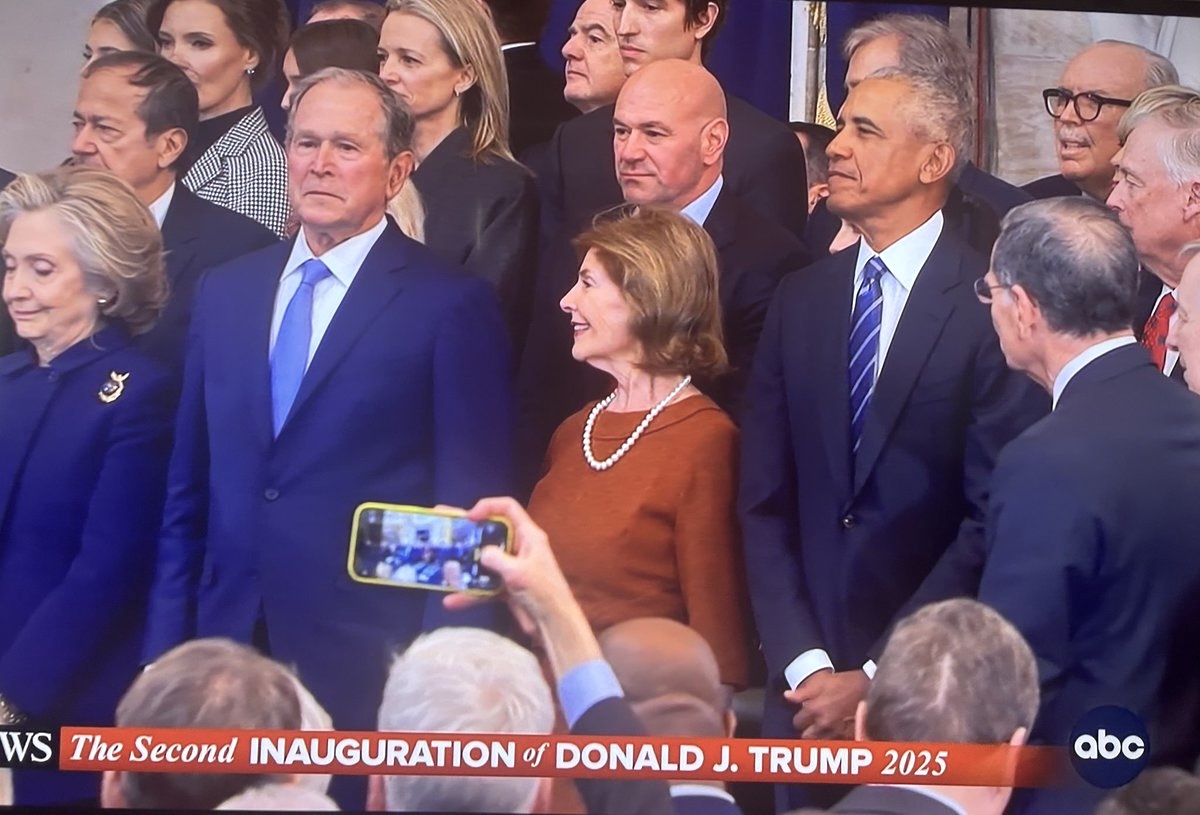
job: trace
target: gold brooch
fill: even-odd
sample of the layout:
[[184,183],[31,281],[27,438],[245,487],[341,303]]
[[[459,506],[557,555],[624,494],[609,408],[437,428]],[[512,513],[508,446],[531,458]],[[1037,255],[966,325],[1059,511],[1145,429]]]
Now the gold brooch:
[[98,393],[98,396],[101,402],[106,404],[114,402],[124,393],[125,381],[130,377],[129,373],[122,374],[112,371],[109,375],[109,380],[103,385]]

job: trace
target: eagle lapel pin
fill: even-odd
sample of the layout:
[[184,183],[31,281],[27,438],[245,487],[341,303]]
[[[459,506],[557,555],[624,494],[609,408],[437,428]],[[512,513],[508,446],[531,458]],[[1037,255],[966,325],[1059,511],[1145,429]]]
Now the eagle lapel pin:
[[104,384],[98,392],[98,396],[101,402],[106,404],[114,402],[122,396],[125,386],[125,382],[129,377],[130,373],[119,373],[112,371],[109,375],[109,379]]

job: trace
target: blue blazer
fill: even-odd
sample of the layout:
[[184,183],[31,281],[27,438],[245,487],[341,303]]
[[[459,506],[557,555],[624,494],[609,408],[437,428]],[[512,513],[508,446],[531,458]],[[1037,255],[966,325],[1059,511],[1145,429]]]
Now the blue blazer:
[[278,242],[278,238],[268,229],[250,218],[199,197],[177,182],[161,229],[169,284],[169,298],[163,314],[151,330],[137,339],[140,346],[178,375],[182,373],[185,341],[197,281],[204,271],[246,253]]
[[271,655],[298,668],[301,679],[329,711],[339,729],[373,729],[391,650],[441,622],[441,594],[352,582],[346,567],[354,508],[363,501],[470,506],[477,498],[509,490],[512,396],[506,331],[491,287],[446,266],[390,223],[366,258],[324,336],[278,438],[272,432],[268,339],[276,292],[291,242],[264,248],[211,271],[202,278],[195,299],[145,653],[147,660],[192,637],[220,636],[250,643],[259,616],[265,619]]
[[[0,359],[0,693],[41,724],[110,725],[117,702],[137,673],[171,436],[170,377],[132,345],[121,327],[110,327],[66,350],[47,367],[37,367],[32,351],[22,350]],[[48,803],[97,795],[97,779],[86,774],[23,773],[17,777],[18,803]],[[116,390],[111,373],[127,375],[115,400],[101,401],[103,389]]]
[[[1049,400],[1024,377],[1008,370],[986,308],[976,300],[971,284],[988,266],[951,228],[944,229],[912,289],[869,406],[859,451],[852,455],[847,357],[857,245],[784,279],[768,314],[745,398],[740,505],[751,595],[769,673],[766,736],[794,735],[779,693],[784,687],[783,670],[798,654],[813,648],[825,648],[837,669],[857,669],[873,655],[897,618],[915,602],[973,593],[984,554],[982,533],[991,469],[1001,447],[1046,412]],[[942,560],[953,563],[933,589],[918,591]]]
[[[1093,360],[1068,382],[1055,411],[1007,446],[997,463],[987,530],[989,551],[979,596],[1021,630],[1037,657],[1042,696],[1031,738],[1042,743],[1068,744],[1073,726],[1090,708],[1115,704],[1136,712],[1149,727],[1152,763],[1193,768],[1200,753],[1200,665],[1195,648],[1200,639],[1200,507],[1195,488],[1200,482],[1200,399],[1154,369],[1144,348],[1129,344]],[[1019,812],[1091,813],[1100,795],[1075,791],[1025,793]]]

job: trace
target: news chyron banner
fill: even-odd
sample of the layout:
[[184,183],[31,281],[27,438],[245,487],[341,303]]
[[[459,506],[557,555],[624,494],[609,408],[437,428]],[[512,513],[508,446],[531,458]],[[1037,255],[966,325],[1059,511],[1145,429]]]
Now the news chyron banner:
[[13,730],[1,731],[0,765],[95,772],[113,770],[143,773],[303,774],[397,774],[603,778],[856,784],[869,783],[1037,787],[1055,785],[1072,776],[1066,751],[1060,748],[943,744],[735,739],[427,734],[364,732],[209,730],[68,727],[55,734]]

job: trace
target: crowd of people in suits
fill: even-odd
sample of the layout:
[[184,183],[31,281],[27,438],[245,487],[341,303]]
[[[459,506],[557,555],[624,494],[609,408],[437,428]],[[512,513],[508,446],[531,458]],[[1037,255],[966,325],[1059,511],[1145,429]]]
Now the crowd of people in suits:
[[[1200,462],[1200,91],[1181,86],[1169,61],[1137,45],[1102,40],[1073,56],[1043,95],[1061,174],[1018,188],[976,167],[977,93],[967,46],[932,17],[888,14],[853,29],[844,44],[847,95],[835,129],[777,121],[724,91],[703,60],[727,15],[727,0],[584,0],[564,40],[562,77],[536,56],[546,3],[510,0],[326,0],[293,35],[282,0],[114,0],[96,15],[87,36],[65,167],[0,179],[0,236],[5,264],[0,366],[0,723],[222,726],[221,721],[296,729],[300,682],[339,728],[732,735],[736,695],[760,687],[762,736],[1063,744],[1088,709],[1119,704],[1148,723],[1153,764],[1193,769],[1200,754],[1200,670],[1192,652],[1200,617],[1200,506],[1189,500]],[[346,568],[352,518],[362,502],[461,507],[508,517],[524,544],[480,558],[504,580],[503,601],[358,583]],[[485,799],[504,811],[737,812],[738,803],[720,785],[462,783],[341,777],[328,790],[342,807],[470,808]],[[1099,790],[854,789],[777,786],[774,811],[819,806],[842,812],[1091,813]],[[21,772],[14,777],[17,803],[212,808],[247,786],[120,777]],[[468,685],[498,660],[530,694],[522,721],[416,719],[466,695],[427,654],[454,653]],[[230,672],[264,683],[262,692],[189,712],[157,710],[155,699],[203,663],[217,673],[190,686],[195,704]],[[282,142],[258,98],[278,74],[287,86]],[[1002,717],[980,694],[1012,695]]]

